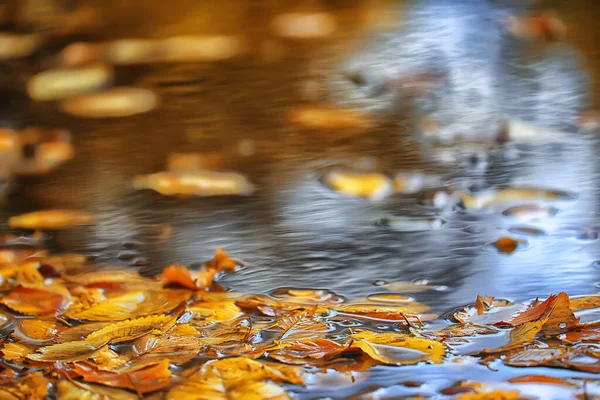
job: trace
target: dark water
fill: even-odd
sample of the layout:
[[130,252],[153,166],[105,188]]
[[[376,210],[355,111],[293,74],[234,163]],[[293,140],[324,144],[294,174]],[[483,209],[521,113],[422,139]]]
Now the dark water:
[[[248,37],[253,51],[238,60],[215,64],[126,67],[116,69],[120,83],[153,87],[162,96],[162,107],[146,115],[112,120],[81,120],[60,114],[54,104],[20,100],[21,81],[6,81],[8,123],[66,128],[72,131],[77,157],[47,176],[17,180],[1,212],[1,222],[12,215],[45,208],[75,208],[95,212],[100,222],[88,228],[52,233],[51,244],[57,251],[89,253],[100,263],[139,266],[150,274],[174,262],[190,264],[205,260],[220,246],[247,264],[249,268],[221,279],[222,285],[240,292],[267,292],[280,287],[328,288],[351,299],[382,291],[372,283],[427,279],[434,285],[447,286],[447,290],[416,293],[415,298],[441,313],[474,300],[478,293],[521,301],[562,291],[572,295],[597,293],[600,270],[592,265],[600,256],[600,243],[593,233],[600,229],[598,140],[595,135],[572,132],[560,143],[517,144],[514,156],[492,155],[485,170],[437,163],[411,138],[410,115],[381,115],[378,127],[364,133],[304,130],[291,126],[284,116],[289,107],[336,98],[327,83],[344,60],[360,48],[360,38],[369,33],[365,23],[369,11],[385,2],[323,1],[322,7],[338,16],[341,29],[332,39],[301,42],[278,40],[270,31],[266,22],[279,11],[312,6],[302,2],[230,1],[201,4],[183,0],[168,8],[150,2],[135,12],[122,5],[119,18],[107,11],[106,19],[86,33],[90,38],[191,33],[242,33]],[[420,170],[441,174],[447,183],[484,186],[517,185],[557,188],[578,193],[578,201],[561,207],[557,216],[538,225],[549,235],[526,238],[528,246],[510,255],[500,254],[488,244],[509,233],[510,223],[500,214],[454,211],[441,214],[448,222],[442,230],[419,233],[402,233],[377,230],[371,222],[390,215],[438,215],[437,211],[419,206],[416,195],[392,196],[379,203],[339,196],[317,182],[320,169],[334,165],[354,165],[360,162],[374,163],[384,172]],[[252,140],[257,152],[249,157],[236,156],[230,168],[248,175],[260,188],[252,197],[182,199],[166,198],[149,191],[134,191],[130,183],[134,175],[161,171],[170,152],[235,151],[242,140]],[[569,44],[582,52],[591,76],[591,96],[598,94],[600,71],[599,39],[600,7],[591,0],[579,0],[555,5],[569,27]],[[382,382],[401,381],[417,371],[412,367],[399,370],[379,369]],[[282,57],[274,60],[260,54],[274,42],[283,49]],[[161,237],[167,227],[173,231],[171,237]],[[25,68],[36,70],[38,64],[28,64]],[[486,367],[472,367],[483,373]]]

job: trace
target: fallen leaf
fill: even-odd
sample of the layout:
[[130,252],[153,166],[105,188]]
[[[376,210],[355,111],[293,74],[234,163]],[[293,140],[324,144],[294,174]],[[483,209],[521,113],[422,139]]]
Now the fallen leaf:
[[[303,377],[300,369],[294,367],[271,363],[264,363],[241,357],[206,362],[199,371],[187,380],[171,389],[166,396],[166,400],[186,400],[190,399],[199,400],[241,398],[252,400],[267,399],[285,399],[289,398],[284,391],[277,389],[273,383],[287,383],[298,384],[303,383]],[[247,387],[249,389],[248,396],[243,395]]]
[[95,220],[94,216],[86,212],[71,210],[44,210],[16,216],[9,218],[9,226],[13,228],[52,230],[63,229],[92,224]]
[[54,362],[58,361],[67,362],[73,362],[85,360],[92,357],[100,348],[104,346],[107,342],[71,341],[72,342],[61,343],[44,347],[38,349],[36,353],[29,354],[27,358],[31,360],[43,362]]
[[7,295],[3,296],[0,302],[9,308],[19,313],[27,315],[45,315],[54,313],[59,311],[66,305],[67,299],[64,295],[40,288],[19,287],[14,289]]
[[414,364],[423,361],[430,361],[434,363],[440,363],[446,351],[444,345],[439,342],[428,339],[413,337],[409,335],[392,333],[377,333],[369,331],[363,331],[361,333],[350,335],[351,342],[350,347],[359,349],[377,361],[387,364],[394,364],[399,365]]
[[141,393],[147,393],[162,389],[169,385],[171,373],[169,369],[169,360],[164,360],[158,363],[125,373],[120,373],[99,370],[93,367],[78,363],[74,364],[72,370],[77,375],[83,377],[84,381],[98,383],[108,386],[114,387],[131,389]]
[[48,394],[50,387],[50,381],[46,378],[45,378],[41,372],[33,372],[18,380],[13,385],[3,385],[0,389],[0,398],[9,400],[16,399],[39,400],[45,400]]
[[5,342],[2,349],[3,359],[14,362],[18,362],[22,361],[25,357],[33,352],[33,350],[24,345],[19,343],[9,342]]
[[463,393],[456,397],[455,396],[455,400],[527,400],[528,398],[524,397],[517,391],[495,390],[491,390],[493,391],[474,393]]
[[135,362],[142,362],[166,360],[173,364],[183,364],[198,356],[201,350],[204,346],[197,337],[189,336],[178,336],[171,334],[162,336],[148,335],[137,340],[133,345],[133,351],[135,354]]
[[299,312],[289,315],[279,317],[276,322],[277,327],[282,331],[282,333],[278,340],[282,340],[298,331],[302,334],[314,337],[315,332],[325,332],[329,330],[328,326],[320,319],[315,317],[313,313],[302,311],[304,312]]
[[331,340],[322,338],[311,338],[307,339],[297,340],[287,344],[283,347],[268,353],[268,357],[287,364],[306,364],[315,360],[321,360],[340,351],[344,346],[341,345]]
[[589,295],[591,296],[586,296],[570,297],[570,307],[573,312],[577,312],[591,309],[600,308],[600,295]]
[[135,339],[150,333],[157,333],[155,334],[165,333],[175,325],[177,317],[173,316],[159,315],[155,315],[120,322],[112,324],[92,333],[86,337],[85,341],[91,343],[120,343]]
[[[540,329],[542,333],[549,335],[557,335],[572,329],[576,327],[579,323],[579,319],[575,317],[570,308],[570,301],[568,295],[562,291],[557,295],[551,295],[543,302],[534,301],[528,309],[513,318],[505,324],[515,326],[541,319],[546,315],[548,317]],[[498,325],[503,325],[503,322],[499,322]]]
[[102,370],[111,371],[123,365],[129,361],[129,357],[124,356],[119,354],[112,350],[108,346],[104,346],[99,350],[94,353],[93,359],[97,367]]
[[17,321],[16,328],[13,335],[21,340],[35,340],[37,345],[53,340],[62,328],[54,319],[46,319],[36,318],[34,319],[21,319]]
[[133,393],[123,390],[93,384],[73,383],[66,380],[60,380],[56,385],[57,392],[59,400],[109,400],[139,400],[139,396]]
[[328,106],[313,106],[309,107],[298,107],[289,111],[288,118],[291,123],[304,127],[314,129],[367,129],[373,126],[373,121],[365,114],[347,109],[336,108]]
[[370,173],[346,171],[336,171],[327,172],[321,179],[322,183],[334,191],[350,196],[368,198],[374,200],[379,200],[392,193],[392,183],[390,178],[383,174],[377,173]]
[[478,295],[476,301],[475,306],[476,312],[477,310],[477,315],[480,315],[487,311],[488,311],[493,307],[494,303],[494,297],[492,296],[482,296]]

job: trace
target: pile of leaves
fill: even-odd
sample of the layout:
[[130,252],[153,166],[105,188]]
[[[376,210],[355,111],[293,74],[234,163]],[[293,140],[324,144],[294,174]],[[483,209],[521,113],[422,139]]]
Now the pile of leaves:
[[[474,304],[451,314],[451,325],[428,313],[428,307],[398,293],[380,294],[350,301],[326,290],[280,289],[268,295],[248,295],[225,292],[214,282],[222,273],[235,271],[239,265],[222,250],[217,250],[213,258],[195,271],[181,265],[170,265],[155,279],[147,278],[130,269],[99,268],[85,264],[85,257],[77,255],[54,255],[21,249],[0,251],[0,303],[5,307],[0,315],[1,347],[0,398],[15,399],[133,399],[145,397],[171,399],[293,399],[294,388],[301,388],[310,374],[331,370],[347,373],[366,371],[374,365],[398,365],[455,363],[468,357],[486,365],[497,362],[516,367],[546,366],[600,373],[599,351],[600,321],[594,320],[600,305],[600,295],[570,299],[564,292],[523,305],[480,295]],[[447,390],[462,399],[523,398],[513,392],[472,382],[461,382]],[[548,382],[539,377],[524,382]],[[585,386],[585,381],[563,383]]]

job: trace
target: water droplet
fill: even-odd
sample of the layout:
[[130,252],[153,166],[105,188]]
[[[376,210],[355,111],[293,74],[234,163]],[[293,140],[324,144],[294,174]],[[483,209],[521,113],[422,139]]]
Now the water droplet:
[[381,325],[377,325],[376,328],[382,330],[387,330],[389,327],[387,325],[379,324]]
[[434,290],[439,291],[444,291],[448,290],[448,286],[444,285],[436,285],[438,286],[434,286]]
[[421,285],[426,286],[430,284],[430,280],[426,279],[416,279],[412,282],[416,285]]
[[387,284],[387,282],[383,280],[376,280],[371,283],[375,286],[383,286]]
[[559,328],[564,329],[566,328],[567,324],[564,322],[563,322],[559,324]]

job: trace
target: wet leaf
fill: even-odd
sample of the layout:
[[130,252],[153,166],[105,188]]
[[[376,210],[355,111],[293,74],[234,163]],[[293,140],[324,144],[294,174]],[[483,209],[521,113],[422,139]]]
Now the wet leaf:
[[290,110],[288,117],[291,123],[304,127],[314,129],[338,129],[342,128],[359,129],[367,129],[373,125],[373,121],[365,114],[346,109],[342,109],[325,106],[313,106],[311,107],[300,107]]
[[196,196],[200,197],[211,196],[250,196],[255,192],[256,188],[244,175],[233,172],[219,172],[203,170],[196,170],[192,171],[176,171],[160,172],[152,174],[134,177],[133,187],[139,190],[144,189],[150,189],[166,196]]
[[73,341],[70,342],[61,343],[44,347],[37,350],[37,353],[30,354],[26,357],[31,360],[43,362],[54,362],[58,361],[67,362],[74,362],[89,359],[103,346],[108,342]]
[[547,315],[547,320],[542,324],[541,331],[548,335],[556,335],[572,329],[578,325],[579,321],[570,309],[570,300],[566,293],[562,292],[557,295],[551,295],[543,302],[535,301],[528,309],[516,316],[506,324],[514,326],[520,325],[525,323],[543,319]]
[[440,363],[446,351],[444,345],[436,341],[428,339],[413,337],[409,335],[392,333],[377,333],[369,331],[364,331],[360,333],[351,335],[351,348],[358,348],[375,360],[387,364],[395,364],[400,365],[417,363],[423,361],[430,361],[434,363]]
[[19,287],[14,289],[7,295],[0,299],[0,303],[19,313],[27,315],[43,315],[52,314],[61,310],[66,305],[67,299],[65,295],[40,288],[26,287]]
[[19,362],[23,360],[27,356],[33,352],[33,350],[24,345],[19,343],[9,342],[5,342],[2,349],[3,359],[14,362]]
[[131,389],[141,393],[147,393],[159,390],[169,385],[171,373],[169,369],[169,360],[164,360],[160,362],[124,373],[119,373],[99,370],[93,367],[77,363],[73,365],[73,372],[77,375],[81,376],[87,382],[99,383],[107,386]]
[[328,326],[321,320],[317,318],[310,312],[299,312],[289,315],[279,317],[276,322],[277,327],[283,332],[278,340],[282,340],[300,330],[303,335],[315,336],[315,332],[324,332],[328,331]]
[[121,366],[129,361],[129,357],[123,356],[110,349],[107,345],[101,348],[101,349],[94,353],[93,358],[96,365],[99,369],[104,370],[110,371],[115,369]]
[[571,297],[569,306],[573,312],[577,312],[591,309],[600,308],[600,295],[592,295],[590,296],[585,296]]
[[473,393],[463,393],[456,397],[455,396],[455,400],[527,400],[527,398],[522,396],[519,391],[494,390],[490,390],[492,391]]
[[[240,357],[226,359],[210,361],[203,365],[200,371],[193,375],[185,382],[172,388],[167,395],[167,399],[180,400],[194,399],[199,400],[240,398],[255,399],[287,399],[285,392],[277,389],[275,383],[288,383],[299,384],[304,381],[300,370],[294,367],[270,363],[264,363]],[[248,387],[248,398],[243,394]],[[268,385],[259,384],[264,383]]]
[[112,324],[92,333],[85,338],[86,342],[93,343],[101,342],[102,343],[120,343],[135,339],[150,333],[160,334],[166,332],[176,324],[177,317],[173,316],[157,315],[128,320]]
[[93,384],[73,383],[66,380],[61,380],[56,384],[57,392],[57,399],[62,400],[138,400],[139,398],[136,394],[123,390]]
[[368,198],[374,200],[379,200],[392,193],[392,183],[390,178],[385,175],[377,173],[371,173],[344,171],[332,171],[322,176],[322,182],[328,187],[337,192],[350,196]]
[[0,398],[5,399],[17,399],[40,400],[45,400],[50,388],[50,381],[46,378],[45,378],[41,372],[34,372],[20,379],[14,384],[9,386],[5,385],[0,388]]
[[136,358],[135,362],[159,361],[166,359],[171,363],[176,364],[183,364],[191,360],[198,355],[204,346],[197,337],[189,336],[177,336],[173,334],[162,336],[149,335],[141,338],[136,341],[133,346],[133,350]]
[[9,218],[9,227],[16,228],[20,228],[38,230],[36,229],[48,230],[65,229],[94,223],[95,219],[91,214],[85,212],[72,210],[47,210],[43,211],[38,211]]
[[[202,321],[200,324],[227,321],[236,318],[242,315],[242,310],[231,300],[224,301],[204,302],[195,303],[189,306],[189,310],[193,313],[194,320]],[[198,325],[197,321],[195,325]]]
[[131,269],[105,268],[99,271],[89,271],[85,273],[73,275],[67,275],[63,277],[65,281],[78,284],[89,287],[110,288],[114,289],[116,284],[116,289],[141,290],[148,290],[153,289],[160,290],[160,285],[153,280],[142,277],[135,271]]
[[509,237],[502,237],[495,242],[494,241],[494,245],[498,250],[499,252],[509,254],[513,253],[519,246],[520,245],[520,241],[513,239]]
[[21,340],[30,340],[34,341],[38,344],[49,341],[54,338],[62,327],[54,319],[44,319],[36,318],[34,319],[21,319],[17,322],[17,326],[13,334],[13,335]]
[[268,357],[287,364],[305,364],[309,361],[316,360],[320,360],[337,353],[343,349],[343,346],[331,340],[322,338],[312,338],[308,339],[296,340],[292,342],[277,350],[269,352]]

